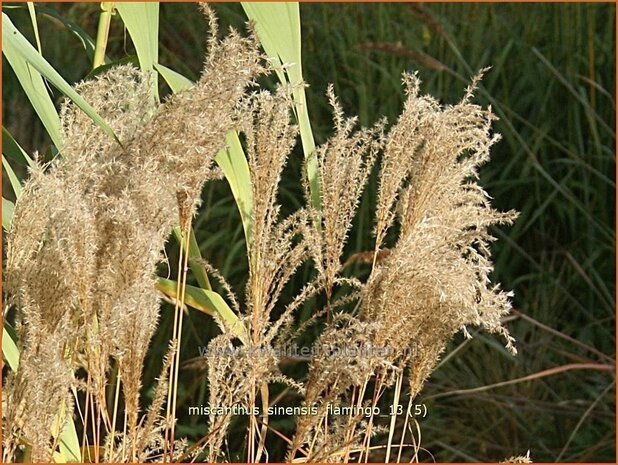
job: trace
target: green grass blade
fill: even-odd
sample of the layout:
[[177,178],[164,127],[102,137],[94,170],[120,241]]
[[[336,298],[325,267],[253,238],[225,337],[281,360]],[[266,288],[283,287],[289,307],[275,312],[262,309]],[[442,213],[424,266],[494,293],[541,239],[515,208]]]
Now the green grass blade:
[[[83,46],[87,54],[90,61],[94,58],[95,43],[94,39],[78,25],[68,20],[53,9],[39,5],[37,8],[39,14],[42,14],[61,22],[67,29],[69,31],[79,39]],[[105,63],[109,63],[109,58],[105,56]]]
[[[208,302],[203,300],[194,290],[197,287],[187,285],[185,295],[185,304],[198,310],[212,317],[216,312],[215,308]],[[157,279],[156,288],[170,298],[176,300],[177,298],[177,281],[159,277]]]
[[149,71],[154,69],[154,65],[158,62],[158,41],[159,19],[159,2],[119,2],[114,5],[127,28],[133,42],[140,61],[140,65],[143,70]]
[[2,153],[11,159],[24,166],[34,167],[34,162],[31,158],[15,140],[7,129],[3,125],[2,130]]
[[229,131],[226,136],[227,147],[221,150],[217,155],[215,160],[223,172],[229,184],[239,210],[245,234],[246,243],[250,244],[252,240],[252,226],[251,222],[253,202],[250,173],[248,163],[236,131]]
[[59,447],[61,456],[65,462],[81,462],[81,452],[79,439],[77,433],[73,419],[69,417],[67,417],[59,438]]
[[2,50],[9,64],[15,73],[25,93],[55,146],[60,147],[61,143],[60,121],[55,107],[41,74],[30,64],[26,57],[25,53],[21,53],[18,47],[22,38],[27,44],[22,43],[24,49],[28,50],[30,55],[41,56],[14,27],[7,16],[3,12],[3,29]]
[[33,2],[27,2],[27,7],[29,11],[34,32],[38,51],[42,56],[42,48],[40,39],[35,7]]
[[2,226],[8,233],[11,221],[15,205],[14,203],[2,197]]
[[37,109],[39,103],[43,103],[44,116],[42,120],[50,136],[57,147],[61,147],[60,128],[59,118],[43,82],[42,76],[68,97],[94,121],[105,133],[119,142],[113,131],[107,124],[94,110],[62,77],[36,50],[13,24],[8,16],[3,12],[2,17],[2,49],[10,65],[14,69],[32,104]]
[[14,339],[11,334],[7,331],[6,324],[3,325],[2,346],[2,351],[4,359],[5,359],[12,371],[16,372],[19,362],[19,358],[20,354]]
[[[154,71],[154,66],[158,61],[159,10],[159,2],[116,2],[115,7],[119,13],[130,35],[136,50],[139,60],[141,69],[145,71]],[[158,101],[158,86],[155,79],[153,93]]]
[[243,2],[242,5],[249,20],[254,21],[258,37],[267,55],[278,65],[284,64],[288,65],[284,74],[281,70],[275,70],[282,84],[292,84],[295,109],[300,132],[304,155],[307,160],[307,173],[311,194],[311,202],[313,207],[319,210],[321,204],[317,160],[311,156],[315,150],[315,143],[309,117],[304,86],[300,85],[303,81],[301,50],[301,34],[299,4],[295,2]]
[[[295,2],[262,2],[258,3],[248,2],[242,2],[242,6],[249,20],[254,21],[259,39],[266,53],[273,61],[276,66],[284,64],[291,65],[287,72],[291,84],[298,84],[302,79],[302,69],[300,60],[301,52],[299,3]],[[276,69],[277,75],[282,83],[287,83],[286,77],[281,69]]]
[[[247,342],[247,336],[245,328],[239,318],[227,304],[221,296],[216,292],[200,288],[193,286],[187,285],[185,291],[185,304],[212,316],[217,313],[226,327],[231,333],[240,338],[243,342]],[[173,299],[177,299],[177,281],[162,278],[158,278],[156,287],[162,292]]]
[[177,93],[183,90],[191,88],[194,84],[194,82],[177,72],[163,65],[159,64],[154,64],[154,67],[164,79],[169,86],[173,93]]
[[4,169],[7,174],[10,183],[15,195],[16,199],[20,197],[22,189],[20,181],[10,165],[4,155],[2,155],[2,164]]

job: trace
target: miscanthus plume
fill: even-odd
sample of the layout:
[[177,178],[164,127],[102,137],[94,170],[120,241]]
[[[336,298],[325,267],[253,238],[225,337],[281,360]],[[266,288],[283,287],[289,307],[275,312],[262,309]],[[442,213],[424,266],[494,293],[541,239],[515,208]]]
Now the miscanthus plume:
[[[289,458],[294,458],[302,447],[310,451],[307,461],[348,460],[350,451],[361,446],[368,450],[371,437],[371,424],[354,417],[342,423],[340,418],[327,418],[327,405],[336,403],[363,405],[369,381],[375,378],[374,399],[405,372],[409,385],[409,394],[412,398],[418,394],[449,340],[460,330],[468,336],[467,326],[479,326],[504,336],[507,348],[515,353],[513,339],[499,321],[510,311],[509,294],[490,282],[492,268],[489,246],[494,239],[488,232],[489,226],[510,223],[516,218],[515,212],[502,213],[491,208],[489,195],[477,184],[477,168],[488,160],[490,148],[500,137],[491,133],[492,112],[470,102],[479,76],[474,80],[459,103],[443,107],[432,97],[420,95],[418,78],[413,75],[403,75],[407,98],[402,114],[384,138],[379,178],[375,232],[376,239],[372,272],[362,287],[354,314],[339,315],[324,331],[315,344],[329,348],[331,353],[350,354],[349,348],[363,349],[364,357],[345,356],[317,357],[310,363],[305,402],[318,408],[320,415],[300,417]],[[387,231],[396,224],[398,231],[392,247],[383,249]]]
[[[237,106],[249,85],[266,69],[255,37],[243,38],[233,30],[224,40],[211,39],[203,73],[195,85],[160,104],[153,101],[151,76],[130,66],[119,66],[75,88],[109,124],[119,140],[108,137],[72,103],[66,102],[61,111],[63,142],[60,155],[47,166],[38,165],[33,171],[16,206],[7,245],[6,288],[11,304],[16,305],[21,356],[19,369],[6,387],[5,460],[13,460],[18,443],[32,446],[32,461],[50,461],[56,444],[52,434],[57,407],[64,405],[60,426],[72,412],[73,388],[85,389],[103,424],[96,434],[109,436],[106,460],[143,461],[145,449],[159,447],[152,436],[158,420],[145,422],[146,428],[139,427],[139,399],[143,361],[158,320],[159,297],[155,288],[155,269],[173,224],[189,225],[199,203],[204,182],[220,177],[213,158],[224,145],[224,134],[236,125]],[[114,436],[105,394],[112,359],[117,363],[127,418],[127,429],[118,441]],[[74,375],[82,367],[87,374],[84,379]]]
[[[5,387],[4,460],[13,461],[21,444],[30,445],[33,461],[50,461],[57,447],[58,429],[74,411],[74,391],[86,392],[86,412],[99,422],[91,430],[101,460],[129,462],[156,460],[166,446],[163,434],[170,420],[161,414],[167,388],[168,356],[147,413],[139,406],[144,358],[158,321],[159,307],[155,271],[171,228],[178,224],[186,231],[199,205],[203,183],[222,177],[213,159],[232,128],[242,133],[251,181],[252,206],[247,247],[249,270],[244,300],[236,298],[214,267],[205,266],[224,286],[242,324],[241,332],[225,331],[210,342],[206,363],[211,406],[268,406],[270,383],[284,383],[296,391],[314,414],[297,417],[295,434],[289,441],[288,460],[329,461],[367,460],[372,439],[384,427],[372,418],[328,416],[328,406],[360,406],[376,402],[387,388],[401,392],[406,378],[408,397],[417,396],[451,338],[460,331],[469,336],[467,327],[480,327],[504,337],[508,349],[515,353],[514,341],[500,321],[510,311],[509,294],[491,281],[490,226],[512,223],[517,214],[493,210],[489,197],[478,183],[478,169],[499,137],[490,131],[494,113],[471,102],[477,77],[458,104],[446,106],[421,93],[417,76],[403,75],[407,98],[400,117],[387,132],[385,120],[369,128],[356,128],[356,120],[345,116],[331,89],[327,92],[334,112],[334,133],[314,153],[319,180],[321,210],[306,207],[282,218],[277,196],[282,173],[296,143],[298,129],[291,123],[293,102],[290,89],[248,91],[257,77],[270,71],[253,35],[246,38],[232,30],[223,40],[211,39],[204,71],[195,85],[160,104],[152,98],[152,76],[129,66],[118,66],[75,88],[113,128],[118,140],[109,138],[71,102],[64,103],[61,114],[64,141],[60,156],[47,165],[36,165],[15,208],[7,245],[6,280],[8,303],[16,307],[21,356],[19,369]],[[373,251],[369,252],[371,268],[367,281],[342,276],[345,246],[366,182],[375,168],[378,172]],[[316,309],[312,322],[327,314],[306,379],[296,380],[282,375],[277,348],[293,340],[309,323],[293,330],[298,307],[317,294],[325,294],[325,309]],[[191,453],[206,451],[209,462],[221,459],[232,415],[210,415],[208,439]],[[268,415],[249,414],[247,429],[247,459],[257,461],[265,457]],[[106,393],[113,365],[121,382],[126,419],[124,431],[116,431]],[[282,302],[283,289],[300,266],[312,262],[316,276],[289,302]],[[179,459],[187,446],[179,440],[170,459]],[[351,291],[333,302],[334,289]],[[240,337],[242,350],[225,351],[233,348]]]

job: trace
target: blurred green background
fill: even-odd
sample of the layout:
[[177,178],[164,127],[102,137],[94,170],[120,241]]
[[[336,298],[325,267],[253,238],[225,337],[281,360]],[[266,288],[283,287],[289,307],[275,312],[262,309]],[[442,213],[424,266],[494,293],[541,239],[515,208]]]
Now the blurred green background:
[[[303,63],[309,112],[317,144],[326,140],[333,124],[324,91],[332,82],[346,112],[358,115],[360,124],[369,125],[383,115],[394,122],[404,102],[400,73],[418,70],[425,91],[445,103],[456,103],[471,76],[483,67],[491,66],[477,93],[476,102],[491,106],[500,119],[494,127],[504,138],[494,147],[492,161],[481,170],[481,181],[498,209],[516,209],[522,213],[514,227],[494,230],[495,279],[514,292],[514,313],[508,325],[517,342],[519,357],[510,357],[495,338],[478,333],[470,343],[458,335],[418,399],[428,405],[428,417],[420,420],[423,461],[497,461],[529,451],[534,461],[615,462],[615,369],[615,317],[615,4],[301,4]],[[203,256],[222,271],[239,295],[243,293],[247,270],[241,222],[228,186],[222,181],[206,185],[204,204],[194,226]],[[195,4],[161,4],[160,62],[195,80],[203,63],[207,27]],[[26,150],[45,153],[50,143],[7,64],[3,61],[2,122]],[[91,64],[79,41],[62,24],[39,13],[39,25],[44,56],[71,83],[86,77]],[[178,433],[196,441],[207,433],[205,418],[187,415],[188,406],[206,404],[207,388],[204,371],[188,368],[181,371]],[[377,179],[375,172],[364,195],[345,255],[372,249],[371,226]],[[183,359],[192,359],[218,330],[210,317],[191,311],[186,319],[182,349]],[[287,212],[300,207],[303,201],[300,181],[302,154],[298,146],[281,181],[280,198]],[[98,3],[52,4],[45,4],[95,37],[99,12]],[[152,386],[171,332],[171,310],[164,308],[145,371],[145,387]],[[118,16],[113,20],[108,55],[113,61],[134,55],[134,50]],[[216,4],[224,32],[227,25],[241,27],[246,18],[239,4]],[[16,26],[34,43],[34,36],[26,8],[9,13]],[[273,426],[287,434],[294,428],[291,418],[273,418]],[[289,297],[299,288],[310,269],[304,269],[287,288]],[[283,458],[284,444],[271,446],[271,461]],[[169,241],[169,263],[176,263],[177,244]],[[161,275],[176,274],[173,265],[161,267]],[[306,319],[313,307],[307,304],[298,319]],[[230,440],[230,449],[243,438],[241,433]],[[511,379],[506,386],[491,386]],[[482,387],[474,392],[453,392]]]

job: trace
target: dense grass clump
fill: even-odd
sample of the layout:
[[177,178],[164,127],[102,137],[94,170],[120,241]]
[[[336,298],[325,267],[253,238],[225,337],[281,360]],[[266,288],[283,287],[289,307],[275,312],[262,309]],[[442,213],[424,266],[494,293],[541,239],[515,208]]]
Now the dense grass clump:
[[[43,453],[30,459],[48,459],[54,410],[44,411],[35,432],[16,420],[50,401],[36,393],[46,390],[53,401],[72,408],[73,397],[57,386],[74,385],[88,393],[91,405],[114,405],[116,379],[122,379],[132,428],[144,409],[145,429],[107,442],[100,456],[124,461],[127,449],[142,460],[174,453],[162,444],[182,436],[175,457],[238,461],[267,459],[494,461],[529,453],[535,461],[614,461],[615,451],[615,4],[430,4],[302,4],[302,56],[308,108],[318,149],[314,158],[321,180],[323,211],[315,212],[303,180],[306,168],[293,120],[290,89],[278,88],[273,74],[257,78],[264,91],[239,97],[248,81],[234,88],[234,63],[215,71],[229,77],[234,98],[212,86],[205,97],[179,93],[159,109],[145,96],[151,89],[134,67],[106,70],[76,87],[86,95],[113,89],[119,73],[130,75],[131,87],[116,125],[128,158],[109,139],[97,139],[93,124],[70,104],[63,113],[69,148],[64,159],[33,172],[23,194],[33,207],[16,209],[6,285],[12,297],[8,321],[35,322],[21,329],[22,370],[9,387],[20,402],[6,412],[13,438],[30,437]],[[159,316],[155,287],[126,285],[104,269],[147,268],[134,282],[154,283],[155,275],[178,277],[191,263],[174,242],[165,243],[163,264],[156,265],[172,224],[180,219],[183,245],[191,218],[204,268],[248,332],[242,345],[270,354],[257,361],[250,350],[224,364],[219,357],[202,357],[204,347],[212,354],[238,346],[238,333],[221,319],[163,302]],[[195,4],[161,4],[159,61],[195,81],[203,77],[201,56],[213,57],[205,69],[216,68],[217,49]],[[218,181],[212,158],[230,125],[239,129],[248,160],[254,206],[249,230],[226,181]],[[3,69],[3,124],[30,154],[38,150],[44,162],[55,154],[7,65]],[[44,55],[72,83],[89,74],[91,62],[65,28],[38,15]],[[306,347],[316,343],[334,349],[354,340],[359,347],[398,346],[405,356],[358,359],[274,357],[271,351],[293,340]],[[190,414],[190,406],[225,404],[264,405],[311,406],[309,416],[203,416]],[[360,406],[364,400],[385,412],[395,404],[427,407],[427,417],[332,417],[325,405]],[[97,336],[112,359],[137,361],[95,366],[59,355],[67,343]],[[95,35],[99,11],[94,4],[46,5]],[[96,292],[106,296],[96,305],[117,308],[103,289],[107,282],[127,302],[97,330],[88,316],[106,313],[87,306]],[[119,21],[112,21],[107,54],[115,60],[135,54]],[[216,5],[221,25],[244,30],[245,15],[239,4]],[[201,112],[205,104],[217,118],[210,133],[186,114]],[[107,389],[84,388],[71,373],[90,370]],[[200,138],[209,146],[189,161],[175,155]],[[127,259],[126,239],[146,240],[139,254],[147,263]],[[13,22],[30,38],[30,21],[26,10],[9,11]],[[48,248],[38,249],[31,236],[40,230],[49,235]],[[460,100],[473,75],[488,66],[485,76]],[[248,58],[257,76],[266,65],[256,52]],[[65,312],[40,317],[50,299]],[[176,395],[163,415],[169,377]],[[238,103],[239,113],[220,116],[219,107]],[[70,261],[62,252],[66,237],[74,237]],[[37,250],[25,263],[12,250]],[[479,329],[503,333],[507,346]],[[105,242],[100,239],[120,224],[127,226]],[[205,286],[198,275],[188,274],[188,285]],[[41,387],[25,379],[46,372]],[[55,268],[81,271],[59,277]],[[108,101],[97,109],[112,117]],[[250,44],[234,34],[228,43]],[[81,292],[46,293],[67,287]],[[490,282],[514,291],[512,298]],[[160,95],[169,92],[160,79]]]

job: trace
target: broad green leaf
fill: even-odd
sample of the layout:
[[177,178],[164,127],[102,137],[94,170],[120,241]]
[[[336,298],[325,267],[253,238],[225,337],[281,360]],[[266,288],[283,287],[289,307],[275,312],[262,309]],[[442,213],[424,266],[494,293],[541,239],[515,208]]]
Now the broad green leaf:
[[107,124],[94,110],[62,77],[35,49],[13,24],[8,16],[3,11],[2,18],[2,50],[11,66],[15,71],[35,110],[40,102],[44,103],[45,121],[37,109],[37,111],[56,147],[61,147],[60,124],[57,113],[42,80],[42,76],[68,97],[94,121],[105,133],[119,142],[113,131]]
[[140,63],[142,69],[148,71],[153,70],[154,66],[158,61],[158,41],[159,19],[159,2],[116,2],[115,6],[125,24],[135,46]]
[[22,148],[15,140],[6,128],[3,125],[2,130],[2,153],[11,159],[24,166],[34,167],[34,162]]
[[11,334],[7,331],[6,324],[3,325],[2,345],[2,349],[3,357],[7,362],[12,371],[16,372],[19,362],[19,358],[20,354],[14,339]]
[[2,164],[4,169],[7,174],[10,183],[15,195],[16,199],[20,198],[22,188],[20,180],[17,177],[12,168],[6,159],[4,155],[2,155]]
[[[301,45],[301,39],[299,6],[298,2],[242,2],[242,6],[249,20],[254,21],[258,37],[267,55],[274,60],[275,66],[290,65],[287,71],[289,81],[293,86],[302,82]],[[285,84],[287,80],[281,69],[276,69],[277,74],[281,82]]]
[[215,160],[223,172],[229,184],[238,207],[240,213],[245,235],[247,246],[252,242],[252,225],[251,221],[252,215],[253,201],[249,166],[236,131],[231,131],[226,134],[226,141],[227,147],[221,150],[217,155]]
[[[158,61],[159,8],[159,2],[116,2],[115,7],[119,13],[130,35],[136,50],[139,60],[141,69],[145,71],[154,71],[154,66]],[[155,79],[153,92],[158,101],[158,86]]]
[[154,67],[164,79],[166,81],[173,93],[177,93],[183,90],[188,89],[194,86],[194,82],[187,78],[181,74],[163,65],[159,64],[154,64]]
[[[212,316],[216,312],[229,332],[238,337],[244,342],[248,342],[246,330],[238,316],[232,310],[218,293],[208,290],[188,285],[186,285],[184,299],[185,304]],[[156,286],[159,290],[168,296],[173,299],[177,299],[177,281],[170,280],[162,278],[158,278]]]
[[243,2],[242,5],[248,18],[254,21],[258,37],[267,55],[273,59],[275,65],[286,65],[286,71],[276,70],[279,79],[283,85],[288,83],[292,86],[296,114],[300,132],[304,155],[307,160],[307,173],[311,194],[311,202],[313,207],[319,210],[321,204],[317,160],[311,156],[315,150],[315,144],[309,118],[303,80],[301,52],[301,32],[299,6],[298,2]]
[[14,203],[2,197],[2,226],[8,233],[11,221],[15,205]]

